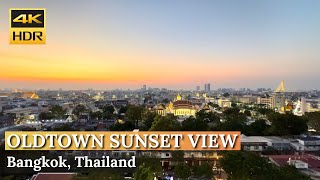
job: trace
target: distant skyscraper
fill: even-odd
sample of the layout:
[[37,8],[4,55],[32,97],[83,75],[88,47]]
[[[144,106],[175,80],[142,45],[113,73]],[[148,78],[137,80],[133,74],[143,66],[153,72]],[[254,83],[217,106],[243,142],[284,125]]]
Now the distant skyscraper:
[[145,85],[143,85],[142,90],[145,91],[147,90],[147,86]]
[[209,92],[211,90],[210,85],[210,83],[206,84],[204,86],[204,91]]
[[200,86],[197,86],[196,89],[198,91],[200,91]]

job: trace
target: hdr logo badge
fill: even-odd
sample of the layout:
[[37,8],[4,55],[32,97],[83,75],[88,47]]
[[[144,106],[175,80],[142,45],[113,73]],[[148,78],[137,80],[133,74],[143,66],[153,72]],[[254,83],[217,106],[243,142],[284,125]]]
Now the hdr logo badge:
[[46,42],[46,9],[42,8],[30,9],[13,8],[15,9],[10,9],[10,44],[45,44]]

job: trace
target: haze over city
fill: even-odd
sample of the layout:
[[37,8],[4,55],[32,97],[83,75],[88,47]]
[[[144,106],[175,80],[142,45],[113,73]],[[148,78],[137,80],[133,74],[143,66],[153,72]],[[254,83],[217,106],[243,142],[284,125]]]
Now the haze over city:
[[[218,87],[251,88],[265,87],[275,88],[281,80],[285,80],[287,89],[291,90],[304,89],[319,89],[320,43],[319,1],[310,1],[306,2],[295,0],[278,1],[274,0],[254,1],[172,1],[79,1],[75,2],[58,0],[54,1],[33,1],[3,0],[0,7],[0,57],[1,61],[0,82],[0,88],[23,88],[38,89],[42,88],[85,89],[89,88],[98,89],[128,88],[132,89],[139,88],[144,84],[154,87],[164,87],[170,89],[194,89],[198,84],[202,87],[204,83],[211,83],[213,89]],[[47,9],[47,45],[9,45],[9,25],[8,20],[9,8],[39,7]]]

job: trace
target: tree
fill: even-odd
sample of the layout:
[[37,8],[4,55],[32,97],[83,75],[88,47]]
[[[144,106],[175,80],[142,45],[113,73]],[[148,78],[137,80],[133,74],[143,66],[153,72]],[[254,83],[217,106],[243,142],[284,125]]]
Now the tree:
[[223,111],[223,113],[225,116],[232,115],[236,115],[240,113],[240,109],[236,107],[231,107],[233,108],[229,108]]
[[155,117],[158,115],[154,112],[152,112],[148,110],[145,110],[142,116],[143,126],[143,130],[148,130],[151,128],[153,121],[154,123]]
[[53,119],[53,116],[51,116],[51,113],[47,112],[41,112],[38,117],[41,121],[42,120]]
[[226,92],[227,93],[223,93],[223,97],[229,97],[230,95],[230,94]]
[[308,125],[314,129],[319,133],[320,131],[320,112],[312,112],[308,113],[304,113],[306,114],[302,117],[308,122]]
[[55,105],[50,108],[49,112],[42,112],[39,114],[39,118],[40,120],[49,119],[60,119],[64,118],[65,114],[66,114],[66,110],[62,108],[62,107],[58,105]]
[[243,114],[232,114],[225,117],[225,122],[221,123],[220,126],[220,130],[227,131],[243,131],[245,130],[245,126],[246,116]]
[[185,131],[204,131],[208,130],[208,126],[206,122],[203,120],[197,119],[199,118],[190,117],[188,118],[182,122],[182,130]]
[[202,120],[206,122],[217,122],[221,119],[216,115],[218,114],[211,112],[206,112],[203,110],[201,110],[196,113],[196,118]]
[[301,174],[297,169],[289,167],[284,167],[280,168],[271,163],[269,163],[267,158],[261,157],[260,155],[253,152],[243,151],[228,151],[223,154],[223,158],[219,160],[221,165],[224,170],[228,175],[228,179],[233,180],[259,179],[261,180],[278,179],[288,180],[295,179],[311,179],[306,176]]
[[143,107],[142,106],[138,106],[130,105],[128,108],[127,112],[126,110],[126,115],[125,115],[128,120],[132,122],[134,122],[135,126],[138,127],[138,123],[142,118]]
[[90,116],[92,119],[101,120],[103,119],[103,113],[100,111],[92,112],[91,110],[90,115]]
[[153,173],[150,168],[151,167],[148,167],[144,164],[143,164],[139,166],[134,174],[134,179],[137,180],[150,180],[148,179],[152,180],[154,177]]
[[181,163],[177,164],[174,168],[174,173],[180,178],[185,179],[189,177],[190,177],[191,173],[190,167],[186,164],[184,163]]
[[280,169],[280,176],[283,178],[281,179],[294,180],[311,180],[311,178],[303,174],[297,170],[294,166],[287,165],[281,168]]
[[119,114],[126,113],[127,109],[128,111],[128,106],[121,106],[119,110]]
[[220,159],[220,163],[225,172],[229,174],[228,175],[229,179],[233,180],[240,179],[274,179],[272,176],[276,170],[276,168],[274,168],[272,164],[268,163],[268,161],[257,154],[251,153],[253,152],[235,151],[228,151],[222,156],[224,157]]
[[117,123],[110,126],[109,129],[111,131],[133,131],[135,129],[135,125],[131,122],[129,121],[127,121],[123,123]]
[[105,105],[102,109],[103,113],[103,117],[106,119],[112,119],[114,116],[115,109],[114,108],[112,105]]
[[178,151],[171,151],[172,158],[174,162],[183,162],[184,160],[184,151],[176,150]]
[[308,129],[307,123],[306,120],[301,117],[297,116],[296,116],[291,113],[286,114],[272,113],[267,116],[268,118],[271,122],[270,134],[273,135],[277,135],[281,136],[288,135],[298,135],[307,131]]
[[81,113],[86,113],[90,111],[83,105],[81,104],[77,105],[73,110],[73,114],[77,116],[81,115]]
[[213,166],[209,165],[210,164],[206,162],[204,163],[200,164],[202,165],[196,166],[194,168],[194,174],[199,177],[203,176],[208,177],[212,177],[213,173],[212,167]]
[[160,159],[154,156],[149,156],[151,157],[146,156],[142,156],[142,157],[137,158],[137,165],[139,166],[143,164],[148,167],[149,167],[151,171],[155,172],[159,172],[162,171],[162,167],[161,164]]
[[55,105],[51,108],[50,112],[51,111],[53,117],[59,119],[63,118],[66,113],[66,110],[61,107],[62,106]]
[[263,115],[265,115],[275,112],[273,110],[265,108],[258,108],[257,111],[258,112]]
[[162,103],[166,104],[170,102],[171,101],[167,98],[166,98],[162,100]]
[[115,110],[113,106],[111,105],[106,105],[102,108],[103,110],[103,112],[109,112],[107,113],[113,114]]
[[253,136],[262,136],[267,134],[268,126],[265,121],[266,120],[260,119],[262,120],[257,120],[249,125],[248,128],[246,135]]
[[174,131],[182,129],[180,124],[173,115],[162,116],[158,115],[159,116],[156,116],[154,121],[151,126],[150,131]]

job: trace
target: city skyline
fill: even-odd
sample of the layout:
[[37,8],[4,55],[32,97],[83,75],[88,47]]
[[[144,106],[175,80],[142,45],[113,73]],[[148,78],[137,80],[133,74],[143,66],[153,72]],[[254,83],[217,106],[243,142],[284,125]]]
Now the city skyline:
[[[303,2],[297,1],[230,1],[226,2],[212,1],[163,1],[159,2],[155,1],[77,1],[77,4],[60,0],[35,2],[31,1],[4,0],[0,9],[0,57],[1,61],[0,82],[0,88],[59,89],[117,89],[138,89],[144,84],[153,87],[164,87],[170,89],[195,89],[198,84],[201,88],[206,83],[211,83],[213,89],[220,88],[275,88],[281,80],[285,80],[289,90],[310,89],[320,89],[319,53],[320,43],[320,13],[317,8],[320,2],[316,1]],[[47,44],[42,46],[9,45],[9,26],[8,22],[9,8],[18,8],[35,7],[47,8]]]

